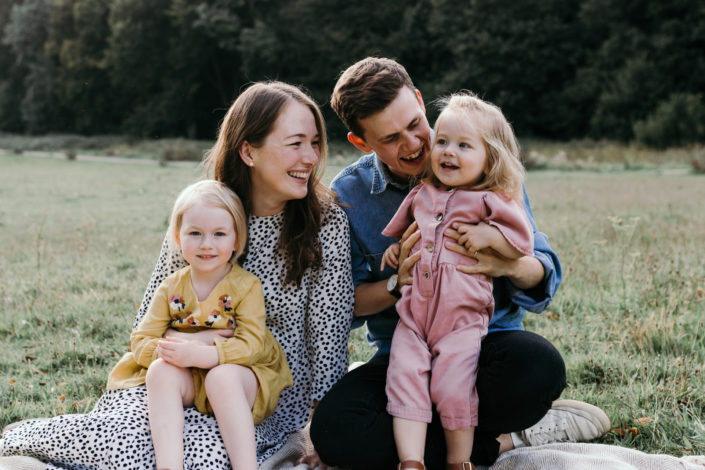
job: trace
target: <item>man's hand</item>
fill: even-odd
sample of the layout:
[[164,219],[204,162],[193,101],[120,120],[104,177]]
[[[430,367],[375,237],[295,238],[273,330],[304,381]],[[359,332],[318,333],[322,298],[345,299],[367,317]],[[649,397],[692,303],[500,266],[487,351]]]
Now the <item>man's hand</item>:
[[205,369],[209,369],[218,364],[218,354],[215,346],[207,346],[198,341],[191,341],[178,338],[167,337],[159,341],[157,348],[157,356],[168,363],[180,367],[193,367]]
[[[525,256],[515,259],[506,258],[490,248],[479,251],[471,251],[457,242],[462,235],[458,229],[448,228],[443,234],[455,241],[446,241],[444,245],[447,249],[454,251],[467,257],[476,259],[478,264],[470,265],[458,265],[455,269],[468,274],[482,274],[492,277],[499,277],[506,276],[518,289],[529,289],[534,287],[542,281],[545,271],[541,262],[533,256]],[[473,226],[469,224],[458,224],[459,229],[464,225]],[[469,229],[465,226],[464,233],[468,233]]]
[[448,228],[443,234],[455,241],[446,241],[444,246],[448,249],[473,259],[477,260],[477,264],[471,265],[458,265],[457,269],[465,273],[472,274],[482,274],[492,277],[509,276],[513,271],[516,260],[511,260],[504,257],[490,248],[479,248],[482,244],[474,245],[474,240],[483,240],[487,233],[486,228],[492,229],[492,227],[484,223],[476,224],[453,224],[458,228]]
[[421,258],[421,252],[420,250],[409,256],[412,247],[421,238],[421,233],[418,229],[418,225],[415,220],[405,231],[400,241],[400,252],[398,258],[399,265],[398,270],[398,282],[400,286],[407,285],[411,285],[413,281],[412,267]]

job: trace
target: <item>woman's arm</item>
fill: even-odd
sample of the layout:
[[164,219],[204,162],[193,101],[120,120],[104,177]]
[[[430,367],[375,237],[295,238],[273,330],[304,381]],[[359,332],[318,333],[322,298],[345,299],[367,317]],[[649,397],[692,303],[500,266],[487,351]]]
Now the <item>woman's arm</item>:
[[165,236],[159,257],[149,282],[133,324],[133,331],[137,328],[141,320],[146,314],[155,293],[162,282],[171,274],[188,265],[181,255],[180,251],[176,250],[170,249],[168,241],[168,236]]
[[319,235],[322,252],[322,267],[312,275],[308,295],[308,302],[304,325],[304,334],[311,369],[312,385],[311,400],[319,401],[346,371],[348,363],[348,340],[352,317],[354,297],[350,255],[349,226],[344,212],[337,206],[331,205],[323,216],[325,222]]

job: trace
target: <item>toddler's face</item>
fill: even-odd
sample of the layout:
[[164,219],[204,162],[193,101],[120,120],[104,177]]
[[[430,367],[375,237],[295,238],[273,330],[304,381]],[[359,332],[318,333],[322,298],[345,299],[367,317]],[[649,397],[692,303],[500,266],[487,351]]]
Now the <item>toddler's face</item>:
[[184,257],[193,269],[206,273],[224,269],[236,248],[236,236],[233,218],[227,210],[199,203],[190,208],[183,214],[181,227],[179,234],[178,241]]
[[431,151],[431,161],[432,171],[441,182],[448,186],[473,186],[482,180],[487,168],[487,155],[484,144],[478,132],[466,115],[456,112],[447,110],[442,112],[437,121],[435,134]]

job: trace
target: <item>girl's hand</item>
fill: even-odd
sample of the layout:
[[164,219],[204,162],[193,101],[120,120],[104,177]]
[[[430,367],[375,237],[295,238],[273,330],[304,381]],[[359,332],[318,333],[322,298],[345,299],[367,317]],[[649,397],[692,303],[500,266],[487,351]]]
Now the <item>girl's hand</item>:
[[187,341],[192,341],[207,345],[213,345],[214,338],[228,338],[232,337],[234,333],[234,329],[207,329],[192,333],[181,332],[175,329],[168,329],[164,335],[165,338],[175,338]]
[[[476,224],[466,224],[456,223],[452,224],[452,229],[446,230],[446,235],[456,239],[457,244],[462,245],[471,253],[473,254],[491,246],[493,238],[496,234],[494,233],[497,229],[483,222]],[[453,235],[458,234],[457,238]],[[449,235],[449,232],[454,234]]]
[[409,256],[411,249],[420,238],[421,234],[418,229],[418,225],[415,220],[405,231],[400,241],[400,250],[398,258],[398,282],[400,286],[405,285],[411,285],[413,282],[412,268],[416,262],[421,258],[421,252],[420,250]]
[[179,338],[168,337],[159,341],[157,348],[157,356],[166,362],[179,367],[195,367],[205,369],[209,369],[218,364],[218,354],[215,346],[207,346],[197,341],[190,341]]
[[385,251],[383,255],[381,264],[380,269],[382,272],[385,268],[385,266],[389,266],[394,268],[398,268],[398,259],[400,252],[400,243],[398,242],[389,246]]
[[[515,270],[516,260],[509,259],[504,257],[490,248],[482,249],[478,249],[476,244],[470,243],[460,243],[461,238],[465,242],[471,239],[477,234],[479,240],[486,235],[482,233],[486,228],[493,229],[495,228],[483,223],[475,225],[467,224],[453,224],[453,228],[447,229],[443,234],[456,241],[446,241],[444,246],[448,249],[468,257],[476,260],[478,264],[470,265],[458,265],[457,269],[462,272],[469,274],[482,274],[492,277],[510,276]],[[485,228],[478,228],[482,225]]]

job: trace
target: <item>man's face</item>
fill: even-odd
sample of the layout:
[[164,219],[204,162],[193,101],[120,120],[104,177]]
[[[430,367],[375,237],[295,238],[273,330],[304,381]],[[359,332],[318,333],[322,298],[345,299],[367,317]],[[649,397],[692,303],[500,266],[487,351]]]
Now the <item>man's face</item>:
[[361,126],[364,130],[364,137],[360,136],[366,146],[375,151],[378,156],[389,168],[394,175],[403,178],[420,174],[425,167],[425,160],[429,153],[430,143],[430,128],[425,113],[425,108],[419,94],[407,87],[402,87],[397,96],[388,106],[381,111],[360,121]]

